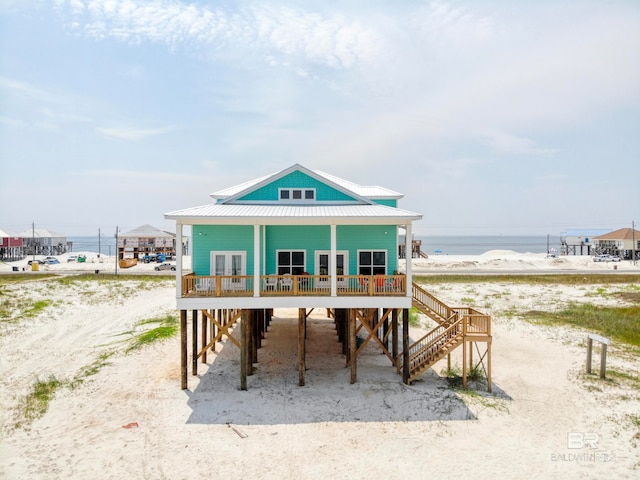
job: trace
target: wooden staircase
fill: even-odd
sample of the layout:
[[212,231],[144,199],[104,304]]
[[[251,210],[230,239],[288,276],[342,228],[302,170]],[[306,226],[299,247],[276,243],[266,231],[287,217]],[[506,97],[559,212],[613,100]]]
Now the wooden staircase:
[[[486,354],[488,365],[487,376],[489,392],[491,390],[490,367],[491,321],[490,316],[467,307],[451,308],[419,286],[413,283],[413,305],[438,323],[436,327],[421,338],[409,346],[409,377],[405,379],[405,383],[410,384],[429,369],[438,361],[443,358],[462,344],[465,349],[463,358],[463,382],[466,387],[466,342],[487,342],[487,348]],[[479,359],[483,366],[484,355]]]

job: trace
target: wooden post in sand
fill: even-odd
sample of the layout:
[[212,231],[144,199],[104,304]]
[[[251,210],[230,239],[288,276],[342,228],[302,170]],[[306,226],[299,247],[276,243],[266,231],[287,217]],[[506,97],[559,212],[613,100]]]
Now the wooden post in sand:
[[586,373],[589,374],[591,373],[592,356],[592,349],[594,340],[601,344],[600,376],[601,380],[606,378],[606,364],[607,348],[610,342],[610,339],[594,334],[589,334],[587,340],[587,352]]
[[357,381],[357,354],[356,331],[356,314],[354,309],[351,308],[347,310],[347,318],[349,331],[348,338],[349,343],[350,377],[350,383],[353,384]]
[[304,386],[305,384],[306,356],[305,346],[305,332],[306,310],[303,308],[298,308],[298,360],[299,382],[299,386]]
[[398,334],[399,331],[398,326],[398,309],[393,309],[392,316],[392,356],[394,360],[396,368],[399,374],[400,365],[398,355],[398,345],[399,347]]
[[187,375],[187,310],[181,310],[180,314],[181,352],[181,388],[184,390],[188,388]]
[[403,365],[402,376],[404,384],[408,384],[410,375],[410,366],[409,337],[409,309],[403,309],[402,317],[403,323],[403,352],[402,350],[403,358]]
[[240,338],[241,350],[240,354],[241,386],[240,385],[241,390],[247,390],[248,359],[248,329],[249,317],[248,310],[243,309],[241,313],[241,333]]
[[198,315],[198,310],[192,310],[192,375],[195,376],[197,375],[197,369],[198,347],[197,337],[198,333],[198,321],[197,323]]
[[202,353],[201,362],[204,364],[207,360],[207,351],[206,347],[207,343],[208,325],[209,321],[206,315],[203,314],[201,321],[201,349]]

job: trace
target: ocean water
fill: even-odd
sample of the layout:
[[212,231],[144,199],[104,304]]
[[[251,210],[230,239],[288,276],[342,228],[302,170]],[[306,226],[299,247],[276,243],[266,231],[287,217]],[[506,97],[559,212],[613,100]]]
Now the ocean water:
[[99,239],[97,235],[95,236],[81,236],[67,237],[67,242],[72,242],[72,252],[89,252],[100,253],[104,255],[112,256],[116,254],[116,242],[115,237],[111,235],[109,236],[102,235]]
[[428,255],[478,255],[491,250],[511,250],[520,253],[546,253],[550,250],[560,251],[560,235],[522,236],[513,236],[499,235],[497,236],[415,236],[414,239],[422,241],[422,251]]
[[[511,250],[521,253],[547,253],[547,242],[549,242],[549,249],[554,249],[559,252],[560,248],[560,236],[506,236],[500,235],[498,236],[415,236],[415,240],[422,240],[422,251],[429,255],[478,255],[491,250]],[[74,252],[92,252],[112,256],[116,251],[116,242],[114,236],[102,236],[99,240],[97,236],[85,236],[67,237],[68,241],[73,242],[72,248]]]

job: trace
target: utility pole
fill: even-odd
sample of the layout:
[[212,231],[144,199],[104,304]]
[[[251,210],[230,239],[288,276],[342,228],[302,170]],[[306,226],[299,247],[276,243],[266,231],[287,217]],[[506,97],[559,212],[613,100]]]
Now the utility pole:
[[99,248],[98,257],[99,259],[101,256],[101,231],[99,227],[98,232],[98,244]]
[[119,254],[118,247],[118,226],[116,226],[115,237],[116,241],[115,250],[116,248],[115,263],[115,274],[117,277],[118,271]]
[[637,247],[635,237],[635,223],[636,222],[632,221],[632,254],[633,264],[635,267],[636,263],[636,253]]
[[35,263],[35,252],[36,248],[35,239],[35,224],[36,223],[32,222],[32,263]]

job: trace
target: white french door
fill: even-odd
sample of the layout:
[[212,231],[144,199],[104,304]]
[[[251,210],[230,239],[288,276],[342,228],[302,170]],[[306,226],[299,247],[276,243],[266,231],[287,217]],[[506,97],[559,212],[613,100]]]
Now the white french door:
[[223,278],[222,283],[223,290],[233,290],[244,289],[245,285],[245,278],[238,278],[246,275],[246,252],[242,251],[211,251],[210,265],[210,274],[216,276],[231,277],[233,278]]
[[[316,285],[323,288],[329,288],[330,286],[331,258],[330,251],[316,251],[315,258],[315,274],[323,277],[316,280]],[[343,287],[347,285],[347,280],[340,277],[348,274],[348,251],[338,251],[336,254],[336,271],[338,278],[338,286]]]

